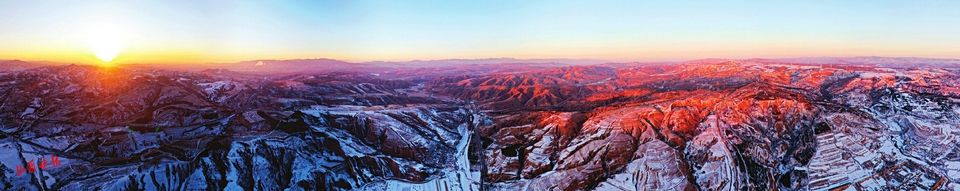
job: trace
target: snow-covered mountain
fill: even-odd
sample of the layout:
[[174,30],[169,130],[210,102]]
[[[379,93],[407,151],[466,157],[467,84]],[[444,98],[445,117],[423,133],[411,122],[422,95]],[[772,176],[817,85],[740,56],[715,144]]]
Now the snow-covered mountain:
[[[928,63],[929,59],[849,58],[884,63],[836,62],[824,58],[808,59],[701,60],[681,63],[579,65],[542,63],[528,64],[487,64],[402,66],[367,63],[362,70],[350,67],[353,63],[323,60],[350,70],[323,69],[275,73],[233,69],[183,71],[145,67],[102,68],[73,65],[51,65],[5,69],[0,74],[0,151],[0,187],[4,190],[958,190],[960,184],[960,65],[947,62]],[[321,61],[301,60],[297,61],[253,61],[236,66],[244,68],[270,67],[287,68]]]

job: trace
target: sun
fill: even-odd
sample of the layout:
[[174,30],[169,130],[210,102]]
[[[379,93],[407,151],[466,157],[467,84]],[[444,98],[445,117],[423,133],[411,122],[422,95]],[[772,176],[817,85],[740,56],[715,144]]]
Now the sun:
[[119,39],[112,38],[103,36],[91,39],[89,46],[90,51],[94,54],[96,58],[97,58],[104,63],[111,63],[119,54],[122,50],[123,46]]
[[124,31],[122,27],[117,27],[111,24],[104,24],[91,24],[91,26],[88,30],[86,36],[86,40],[89,51],[99,60],[98,64],[102,66],[108,66],[113,65],[114,59],[121,54],[124,48],[124,38],[127,33]]

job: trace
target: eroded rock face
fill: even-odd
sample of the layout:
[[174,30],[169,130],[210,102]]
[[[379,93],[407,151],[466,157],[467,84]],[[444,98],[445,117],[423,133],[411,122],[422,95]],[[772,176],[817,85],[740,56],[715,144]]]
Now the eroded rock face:
[[637,159],[632,161],[624,168],[624,172],[614,175],[598,185],[597,190],[696,190],[695,184],[689,182],[690,171],[679,153],[664,142],[651,138],[648,142],[641,144],[635,152],[633,157]]
[[[517,179],[521,177],[532,178],[552,169],[559,157],[557,153],[562,149],[560,146],[569,143],[577,131],[584,118],[583,114],[567,112],[541,112],[520,116],[509,116],[495,120],[496,126],[491,126],[480,131],[496,131],[489,135],[494,141],[484,152],[484,156],[496,158],[487,161],[486,165],[489,170],[487,175],[487,181],[501,181]],[[519,126],[510,126],[515,124],[523,124]],[[533,124],[525,124],[525,123],[533,122]]]
[[[457,168],[458,152],[465,154],[470,130],[485,123],[482,115],[457,103],[401,94],[398,90],[411,87],[408,82],[336,74],[313,76],[289,76],[264,80],[196,73],[122,70],[103,71],[96,68],[76,66],[56,66],[3,75],[9,81],[1,88],[9,94],[2,108],[4,137],[3,147],[10,153],[25,153],[23,157],[2,161],[8,169],[35,158],[55,155],[59,157],[59,165],[42,169],[41,174],[16,176],[13,171],[5,172],[5,190],[350,190],[389,180],[420,182],[453,175],[447,171]],[[468,188],[472,182],[466,181],[462,185]],[[348,105],[321,105],[335,103]]]
[[[79,66],[47,66],[0,73],[0,132],[0,149],[13,154],[1,159],[0,188],[7,190],[507,190],[947,190],[960,189],[960,149],[957,145],[960,134],[960,69],[952,65],[909,67],[887,64],[871,65],[787,64],[773,60],[724,61],[705,60],[680,64],[612,64],[592,66],[545,66],[494,70],[487,66],[470,69],[378,69],[378,75],[349,72],[327,72],[256,76],[220,70],[185,72],[127,68],[108,70]],[[48,163],[38,172],[17,176],[17,167],[53,155],[59,156],[57,165]]]
[[[547,151],[536,141],[556,137],[528,129],[548,129],[537,123],[546,117],[490,127],[494,133],[484,134],[490,141],[483,154],[488,170],[485,177],[491,188],[508,190],[519,187],[525,190],[572,190],[591,189],[614,190],[669,190],[692,189],[721,190],[815,190],[843,188],[875,189],[949,189],[958,185],[950,174],[956,172],[954,152],[956,139],[947,137],[955,134],[958,115],[955,87],[942,82],[957,80],[957,69],[952,66],[934,69],[918,68],[896,68],[835,65],[817,66],[743,62],[708,62],[685,65],[618,67],[615,74],[601,81],[572,87],[585,88],[602,83],[607,88],[594,88],[579,100],[557,103],[557,110],[584,114],[585,118],[565,145],[559,145],[555,160],[548,161],[554,167],[545,172],[521,170],[542,167],[543,163],[519,162],[513,155],[525,152],[531,156],[541,155],[530,151]],[[489,114],[494,118],[511,119],[542,112],[543,108],[533,107],[529,111],[487,104],[488,109],[501,110]],[[537,77],[538,72],[516,74],[520,78]],[[945,153],[931,154],[932,148],[945,148]],[[918,179],[903,180],[904,174],[914,174]],[[498,81],[489,81],[477,87],[487,86]],[[523,82],[539,83],[535,78]],[[558,83],[544,83],[547,87]]]

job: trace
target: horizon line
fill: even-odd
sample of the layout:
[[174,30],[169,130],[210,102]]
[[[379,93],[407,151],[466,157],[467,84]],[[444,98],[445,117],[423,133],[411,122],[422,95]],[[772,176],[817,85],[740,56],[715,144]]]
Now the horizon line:
[[[121,65],[184,65],[195,64],[212,65],[233,64],[246,62],[267,61],[283,61],[306,60],[331,60],[354,64],[392,63],[426,62],[460,60],[473,61],[502,59],[522,61],[549,60],[562,60],[588,62],[593,61],[601,63],[645,63],[668,62],[689,62],[701,60],[746,60],[767,59],[774,60],[797,59],[820,58],[883,58],[906,59],[922,59],[945,60],[960,60],[960,57],[936,57],[914,56],[798,56],[791,56],[789,57],[745,57],[741,58],[729,57],[709,57],[686,59],[613,59],[591,58],[573,58],[553,57],[531,58],[503,57],[490,57],[460,58],[452,57],[448,58],[428,59],[390,60],[361,60],[342,59],[327,57],[313,57],[279,58],[249,59],[229,61],[198,61],[194,62],[188,61],[154,62],[145,62],[113,63]],[[15,58],[0,58],[0,61],[17,61],[37,63],[66,64],[95,65],[99,63],[86,63],[79,61],[36,60]]]

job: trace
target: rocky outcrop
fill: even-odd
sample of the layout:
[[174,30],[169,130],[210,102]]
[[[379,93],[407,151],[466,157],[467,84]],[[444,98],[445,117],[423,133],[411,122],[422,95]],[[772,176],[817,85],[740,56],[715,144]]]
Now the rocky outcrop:
[[774,60],[703,60],[677,64],[612,64],[589,66],[517,65],[504,69],[488,65],[449,69],[406,67],[393,69],[377,68],[376,72],[325,72],[252,75],[222,70],[191,72],[125,67],[109,69],[81,66],[48,66],[0,72],[0,150],[12,155],[0,158],[0,190],[886,190],[955,190],[960,188],[960,138],[959,68],[952,65],[925,65],[919,66],[785,63]]

